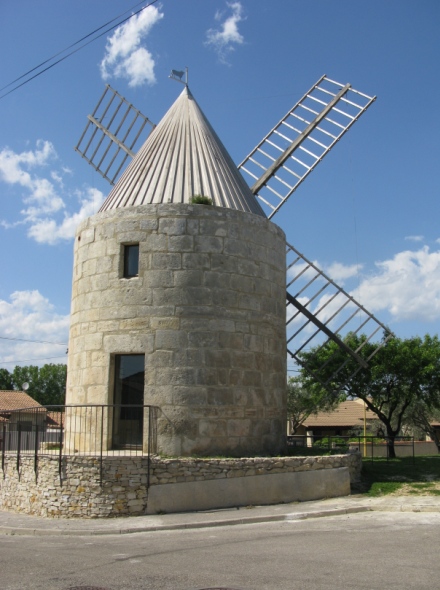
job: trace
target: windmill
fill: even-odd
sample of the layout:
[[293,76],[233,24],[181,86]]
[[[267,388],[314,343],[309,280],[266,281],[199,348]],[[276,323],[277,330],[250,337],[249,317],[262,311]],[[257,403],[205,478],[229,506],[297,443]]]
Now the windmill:
[[[238,169],[248,181],[250,190],[268,219],[275,218],[281,208],[332,148],[371,105],[376,98],[355,90],[350,84],[341,84],[323,75],[269,132],[239,165]],[[286,248],[287,261],[286,304],[287,353],[300,365],[304,365],[302,353],[311,349],[316,353],[333,341],[345,354],[345,359],[334,369],[330,379],[322,377],[321,370],[325,366],[314,368],[314,376],[326,386],[354,358],[354,368],[347,380],[368,363],[360,355],[361,349],[351,349],[343,340],[346,333],[367,334],[361,348],[368,342],[376,342],[375,354],[391,336],[388,328],[291,244],[287,241]],[[147,130],[155,127],[152,122],[107,84],[75,149],[109,182],[114,184],[145,138]],[[170,77],[187,86],[188,77],[183,81],[184,72],[173,70]]]

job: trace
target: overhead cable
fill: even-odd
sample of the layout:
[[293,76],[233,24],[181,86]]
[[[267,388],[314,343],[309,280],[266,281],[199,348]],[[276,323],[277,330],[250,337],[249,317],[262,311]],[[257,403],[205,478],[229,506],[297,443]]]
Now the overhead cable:
[[52,344],[54,345],[67,346],[67,343],[63,343],[50,341],[34,340],[19,338],[6,337],[0,336],[0,339],[4,340],[17,341],[27,342],[36,343]]
[[50,357],[38,358],[28,359],[9,361],[0,361],[0,365],[9,364],[15,364],[19,363],[36,361],[47,360],[55,359],[64,358],[64,356],[56,356],[54,357]]
[[[119,21],[91,39],[90,39],[75,49],[74,49],[59,59],[33,75],[0,96],[0,100],[18,89],[68,58],[96,40],[103,36],[112,30],[123,24],[144,10],[157,2],[159,0],[150,0],[150,2],[129,16]],[[125,12],[111,20],[94,31],[90,33],[53,56],[1,88],[0,92],[5,89],[37,70],[57,57],[72,48],[78,45],[83,41],[87,39],[111,23],[118,19],[128,11]],[[138,2],[135,6],[139,4]]]

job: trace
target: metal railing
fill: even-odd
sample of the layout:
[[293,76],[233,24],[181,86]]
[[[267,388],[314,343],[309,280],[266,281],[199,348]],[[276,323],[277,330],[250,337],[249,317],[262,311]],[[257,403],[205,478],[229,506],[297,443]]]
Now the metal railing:
[[391,449],[393,446],[396,458],[406,456],[415,457],[415,441],[414,437],[406,436],[399,436],[394,439],[394,445],[390,438],[385,436],[378,437],[371,436],[309,435],[289,435],[287,438],[287,447],[289,452],[296,455],[307,454],[312,454],[317,455],[321,453],[345,453],[359,451],[363,457],[372,459],[382,457],[388,460],[392,457]]
[[157,407],[149,405],[115,405],[71,405],[24,408],[16,410],[0,410],[3,420],[0,425],[1,466],[4,474],[6,457],[15,456],[17,472],[20,468],[21,456],[32,456],[34,460],[34,471],[38,472],[38,461],[40,456],[54,456],[58,458],[60,479],[62,479],[62,466],[64,457],[79,456],[88,456],[98,458],[100,463],[100,479],[102,483],[103,458],[110,456],[145,456],[148,460],[148,484],[149,479],[150,455],[156,452]]

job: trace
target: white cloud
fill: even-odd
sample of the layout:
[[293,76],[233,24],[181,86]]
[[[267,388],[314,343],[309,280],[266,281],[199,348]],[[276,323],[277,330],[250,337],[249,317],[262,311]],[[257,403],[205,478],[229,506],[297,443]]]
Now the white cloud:
[[123,67],[121,64],[116,68],[116,72],[120,75],[129,79],[129,86],[133,87],[141,85],[145,83],[151,83],[155,82],[154,68],[155,64],[154,60],[150,52],[141,47],[128,56],[124,62]]
[[163,18],[164,14],[160,12],[160,7],[149,6],[115,30],[112,36],[108,38],[105,55],[100,65],[101,73],[104,80],[114,77],[125,78],[129,80],[129,86],[135,87],[147,83],[151,85],[156,82],[154,71],[155,62],[153,56],[145,47],[141,47],[142,41],[147,37],[153,26]]
[[37,140],[36,145],[36,150],[23,152],[19,154],[14,152],[7,147],[3,148],[0,152],[0,179],[9,184],[19,184],[32,190],[33,182],[31,175],[22,168],[24,167],[33,168],[33,167],[46,165],[50,160],[57,157],[56,152],[50,141]]
[[397,254],[391,259],[375,263],[379,273],[370,277],[364,278],[354,296],[359,299],[370,311],[377,312],[386,309],[396,321],[412,320],[431,321],[440,320],[440,251],[429,252],[429,248],[426,246],[417,251],[404,251]]
[[52,182],[45,178],[37,176],[28,171],[38,167],[45,167],[58,156],[51,142],[38,140],[34,151],[29,151],[17,153],[6,147],[0,151],[0,180],[10,185],[17,185],[26,189],[27,193],[22,200],[30,206],[22,211],[23,215],[29,220],[36,219],[39,215],[51,213],[58,211],[64,207],[63,201],[58,195]]
[[[67,212],[66,204],[57,191],[56,185],[63,190],[64,194],[68,194],[64,186],[63,175],[70,174],[70,170],[62,167],[61,171],[47,168],[57,157],[56,152],[50,141],[37,141],[36,149],[20,153],[16,153],[7,147],[0,151],[0,182],[23,189],[21,199],[25,206],[21,211],[22,219],[13,221],[5,220],[0,220],[0,225],[6,229],[11,229],[19,225],[25,224],[29,226],[28,236],[39,243],[54,244],[62,240],[67,240],[74,237],[75,229],[79,222],[96,212],[104,200],[103,194],[96,189],[88,188],[85,194],[76,192],[81,208],[76,212]],[[64,216],[60,221],[55,218],[64,210]],[[39,175],[41,169],[46,170],[46,177]]]
[[347,279],[356,276],[363,265],[345,265],[341,263],[335,262],[328,267],[326,272],[331,279],[340,284],[342,284]]
[[0,220],[0,226],[6,229],[11,229],[17,227],[17,226],[25,224],[26,222],[23,220],[13,222],[9,222],[5,220]]
[[[302,287],[303,281],[308,280],[317,275],[317,271],[306,262],[301,260],[293,264],[293,266],[288,267],[287,274],[287,282],[288,286],[293,280],[292,288],[291,286],[292,292],[297,291]],[[287,260],[288,264],[291,264],[290,260]],[[313,263],[316,265],[316,262]]]
[[28,221],[32,221],[39,218],[42,215],[56,212],[65,207],[62,198],[58,195],[52,182],[44,178],[38,178],[33,181],[33,187],[30,195],[23,199],[24,203],[31,205],[22,211]]
[[418,235],[412,235],[410,236],[406,236],[405,239],[406,240],[408,241],[421,242],[424,240],[424,236]]
[[64,184],[62,176],[56,171],[51,171],[50,175],[52,179],[52,180],[60,185],[60,188],[63,188]]
[[[236,2],[226,3],[233,13],[221,23],[220,29],[209,29],[206,35],[208,40],[204,43],[208,46],[212,46],[217,53],[221,62],[226,64],[228,55],[235,50],[236,45],[240,45],[244,43],[244,38],[238,29],[238,23],[246,19],[243,15],[243,8],[240,2]],[[220,13],[216,13],[216,20],[221,20],[224,16]]]
[[76,213],[70,215],[66,213],[61,223],[57,223],[56,220],[48,218],[36,220],[30,227],[27,234],[39,243],[45,243],[51,245],[55,244],[62,240],[69,240],[74,237],[76,228],[82,220],[96,213],[105,198],[102,192],[96,189],[89,188],[86,197],[80,199],[81,205],[80,210]]
[[[68,343],[69,315],[61,315],[56,313],[53,304],[37,291],[33,291],[15,291],[10,297],[10,301],[0,300],[0,332],[4,338],[0,339],[0,366],[12,370],[16,364],[28,364],[40,365],[51,362],[62,363],[67,361],[66,347],[55,344],[50,344],[46,342]],[[19,341],[24,340],[36,340],[47,341],[38,343]]]

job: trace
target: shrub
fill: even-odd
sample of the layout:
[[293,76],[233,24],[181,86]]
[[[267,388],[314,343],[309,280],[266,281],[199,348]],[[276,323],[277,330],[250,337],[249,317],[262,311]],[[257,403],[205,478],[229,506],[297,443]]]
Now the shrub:
[[192,204],[196,204],[211,205],[213,204],[212,199],[207,196],[201,195],[193,195],[190,200],[191,205]]
[[325,437],[314,442],[312,446],[319,447],[329,448],[342,447],[348,447],[348,441],[340,437],[334,436],[332,437]]

